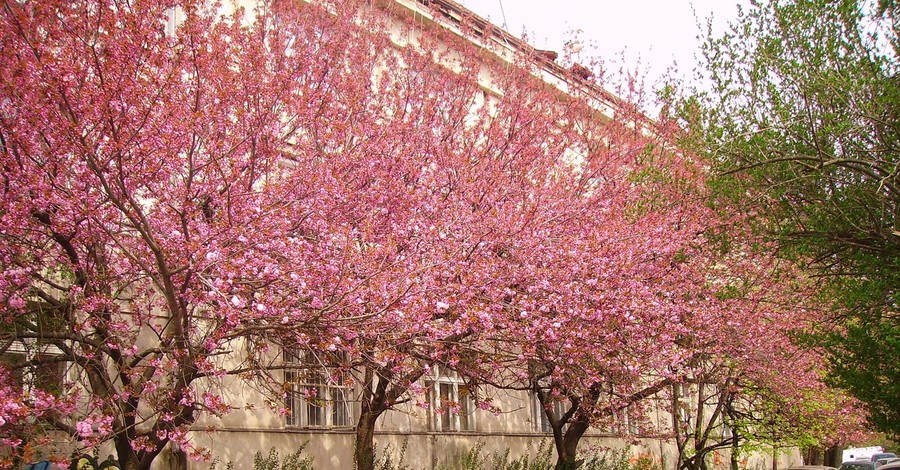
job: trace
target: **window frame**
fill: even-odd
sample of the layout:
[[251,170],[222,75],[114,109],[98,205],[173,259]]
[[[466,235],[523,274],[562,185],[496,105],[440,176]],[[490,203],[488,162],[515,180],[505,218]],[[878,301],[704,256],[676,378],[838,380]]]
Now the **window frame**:
[[[533,428],[534,432],[546,434],[552,434],[553,432],[549,419],[546,414],[546,411],[537,394],[533,392],[530,393],[532,406],[531,405]],[[563,400],[554,400],[551,406],[556,419],[560,419],[564,415],[567,410],[567,403]],[[568,427],[568,423],[563,428],[563,432]]]
[[[0,363],[6,363],[12,373],[12,378],[16,386],[20,388],[24,394],[31,395],[36,389],[56,395],[64,392],[69,384],[69,366],[71,362],[65,358],[61,350],[53,345],[39,344],[34,340],[25,339],[13,341],[0,355]],[[30,364],[23,367],[14,367],[14,364],[24,362]]]
[[[356,412],[348,373],[341,371],[335,367],[330,367],[311,351],[307,349],[284,347],[281,352],[284,363],[284,427],[289,428],[345,429],[351,429],[355,426]],[[343,362],[341,356],[336,354],[334,363]]]
[[623,436],[641,437],[642,433],[639,424],[641,420],[637,413],[641,411],[639,407],[628,405],[615,413],[613,422],[610,427],[610,432],[616,435]]
[[686,381],[673,384],[673,392],[675,396],[674,405],[676,408],[676,414],[675,419],[679,420],[679,425],[685,427],[684,431],[691,432],[694,428],[695,423],[693,423],[695,412],[694,401],[696,394],[692,385]]
[[477,423],[475,417],[477,407],[467,384],[457,373],[442,366],[434,366],[425,381],[426,396],[429,412],[429,430],[436,432],[451,432],[458,433],[475,432]]

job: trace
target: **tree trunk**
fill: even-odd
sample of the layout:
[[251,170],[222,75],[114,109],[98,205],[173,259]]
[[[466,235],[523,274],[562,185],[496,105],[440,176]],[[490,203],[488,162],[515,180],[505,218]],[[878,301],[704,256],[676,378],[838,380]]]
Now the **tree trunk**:
[[171,442],[159,453],[155,460],[157,468],[167,470],[187,470],[187,453],[177,445]]
[[115,438],[115,446],[120,469],[123,470],[141,470],[139,464],[140,462],[137,455],[131,447],[129,442],[126,436],[120,436]]
[[707,470],[706,459],[706,451],[699,453],[695,454],[685,460],[681,466],[681,470]]
[[381,377],[376,378],[376,372],[371,368],[366,368],[362,384],[362,392],[360,400],[360,413],[355,432],[354,460],[357,470],[374,470],[375,461],[374,429],[378,418],[385,409],[386,393],[389,380]]
[[[168,443],[168,441],[155,444],[159,447],[155,450],[136,452],[131,447],[130,442],[127,438],[123,437],[115,439],[116,457],[120,470],[149,470],[154,462]],[[185,454],[184,464],[186,468],[187,463]]]
[[672,422],[673,432],[678,452],[677,461],[678,468],[685,468],[687,459],[686,454],[687,454],[688,432],[684,427],[681,421],[680,410],[680,395],[676,385],[672,385],[672,396],[671,400],[672,418]]
[[841,465],[843,447],[835,445],[828,448],[825,453],[824,465],[831,466],[837,468]]
[[577,459],[577,448],[581,438],[589,427],[588,423],[584,420],[578,420],[567,423],[570,425],[563,434],[562,430],[563,422],[558,423],[559,429],[554,429],[554,441],[558,457],[555,470],[574,470],[580,467],[582,462]]
[[707,470],[706,457],[708,450],[706,447],[705,430],[709,428],[706,424],[705,387],[705,383],[701,375],[696,382],[697,387],[696,400],[695,424],[693,429],[694,465],[694,469]]
[[739,470],[739,450],[740,452],[739,443],[739,438],[737,432],[737,430],[733,430],[731,453],[730,459],[731,463],[731,470]]
[[374,470],[376,449],[374,442],[374,432],[377,421],[382,414],[396,405],[402,396],[408,389],[408,385],[420,379],[425,370],[423,366],[417,366],[401,377],[397,378],[392,371],[393,363],[377,370],[370,367],[366,367],[362,383],[362,391],[360,399],[360,416],[356,427],[355,438],[354,459],[357,470]]
[[803,463],[806,465],[823,465],[823,450],[821,447],[816,446],[812,447],[808,447],[803,450]]
[[354,459],[357,470],[374,470],[375,464],[375,456],[374,435],[375,425],[381,413],[362,413],[356,427],[355,434],[355,440]]

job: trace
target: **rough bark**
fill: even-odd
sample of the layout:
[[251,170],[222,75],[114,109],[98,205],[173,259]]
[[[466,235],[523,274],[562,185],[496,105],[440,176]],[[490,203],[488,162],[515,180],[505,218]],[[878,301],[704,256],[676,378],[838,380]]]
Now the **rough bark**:
[[559,430],[554,426],[554,440],[556,447],[558,459],[554,470],[574,470],[580,467],[583,462],[577,458],[577,451],[579,442],[589,427],[587,419],[578,419],[570,423],[563,433],[561,428],[564,423],[560,423]]
[[368,368],[364,372],[363,388],[360,401],[361,407],[359,419],[357,423],[355,437],[354,461],[358,470],[373,470],[375,463],[374,428],[378,418],[383,413],[388,381],[380,377],[376,379],[374,369]]
[[354,459],[357,470],[374,470],[375,464],[376,450],[374,440],[375,426],[379,417],[399,403],[404,402],[402,398],[407,391],[409,384],[419,380],[426,369],[420,365],[412,367],[407,373],[398,377],[392,372],[394,364],[389,364],[378,369],[366,368],[364,374],[362,386],[360,415],[355,432],[356,439],[354,451]]

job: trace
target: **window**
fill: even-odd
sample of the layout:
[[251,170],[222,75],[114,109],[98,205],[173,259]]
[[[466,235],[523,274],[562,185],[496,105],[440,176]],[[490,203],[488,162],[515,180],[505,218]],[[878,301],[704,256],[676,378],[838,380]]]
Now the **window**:
[[177,27],[184,21],[184,13],[180,7],[172,7],[165,10],[166,19],[165,24],[165,35],[170,38],[174,38],[176,33]]
[[430,410],[431,429],[435,431],[475,431],[474,414],[475,406],[468,386],[457,374],[439,366],[434,368],[434,372],[426,382],[426,392]]
[[615,420],[610,430],[613,434],[625,436],[626,435],[636,436],[640,434],[640,411],[637,407],[628,406],[618,411],[615,416]]
[[678,383],[674,385],[675,400],[674,404],[676,408],[678,421],[680,425],[684,430],[688,431],[693,428],[691,422],[694,414],[693,403],[694,393],[689,383]]
[[29,393],[33,390],[40,390],[54,394],[58,394],[62,392],[65,385],[66,361],[64,361],[60,351],[55,346],[28,347],[17,341],[12,344],[0,357],[0,362],[11,369],[13,382],[18,386],[22,388],[24,392]]
[[[286,366],[294,366],[285,370],[285,402],[286,416],[285,425],[295,427],[353,427],[352,398],[352,389],[347,374],[335,368],[328,368],[320,358],[307,350],[284,349],[284,359]],[[328,358],[331,364],[340,364],[342,357],[337,356]]]
[[[537,394],[532,393],[532,413],[534,426],[536,432],[547,433],[552,433],[552,428],[544,406],[540,401]],[[550,409],[556,419],[560,419],[567,411],[568,405],[565,401],[560,400],[556,400],[549,404]]]

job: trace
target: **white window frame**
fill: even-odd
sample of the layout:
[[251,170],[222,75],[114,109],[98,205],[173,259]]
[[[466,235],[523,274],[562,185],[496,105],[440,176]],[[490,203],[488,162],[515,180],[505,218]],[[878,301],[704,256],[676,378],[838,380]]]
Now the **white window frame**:
[[299,349],[283,348],[283,358],[286,367],[284,371],[285,393],[284,399],[285,417],[285,426],[293,428],[353,428],[356,415],[353,403],[352,389],[343,373],[325,365],[311,351]]
[[[531,396],[533,423],[535,432],[544,433],[552,433],[553,431],[546,413],[544,406],[539,399],[537,394],[532,392]],[[564,415],[568,408],[568,406],[565,400],[554,400],[551,405],[553,413],[556,419],[560,419]],[[563,430],[569,425],[567,423]]]
[[629,405],[616,412],[614,417],[615,419],[611,427],[612,433],[623,436],[640,436],[640,429],[637,423],[640,420],[634,418],[637,409]]
[[687,431],[693,429],[694,405],[695,394],[694,389],[689,383],[682,382],[674,384],[674,389],[676,396],[675,404],[677,408],[677,417],[682,425],[686,426]]
[[[21,356],[26,361],[32,361],[41,357],[47,357],[62,356],[62,352],[55,345],[38,345],[36,340],[31,339],[15,340],[1,355],[8,357]],[[23,392],[30,395],[39,385],[40,376],[47,376],[47,371],[37,371],[35,367],[29,367],[21,370],[21,382]],[[69,361],[60,361],[41,365],[44,367],[54,367],[58,369],[52,372],[54,384],[61,389],[56,392],[62,392],[68,385]]]
[[440,366],[434,366],[431,373],[426,379],[426,393],[429,406],[429,423],[432,431],[439,432],[474,432],[476,428],[475,412],[476,408],[475,403],[464,380],[456,373]]

